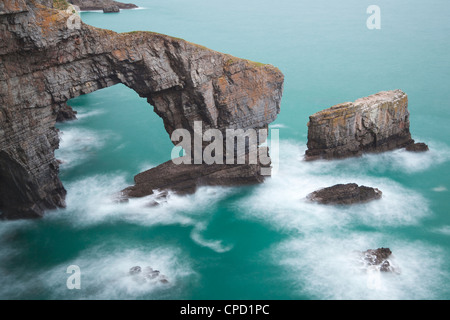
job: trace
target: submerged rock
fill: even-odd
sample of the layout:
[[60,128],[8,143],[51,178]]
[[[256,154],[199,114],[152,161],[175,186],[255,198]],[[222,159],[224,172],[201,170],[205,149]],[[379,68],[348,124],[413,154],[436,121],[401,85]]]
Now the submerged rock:
[[377,270],[383,272],[394,272],[398,273],[398,268],[393,265],[389,260],[392,254],[391,250],[388,248],[380,248],[376,249],[369,249],[361,253],[361,256],[363,260],[363,264],[367,267],[373,267]]
[[141,273],[141,271],[142,271],[140,266],[135,266],[131,268],[130,269],[129,271],[130,275],[135,275]]
[[148,266],[144,268],[144,270],[139,266],[135,266],[131,268],[130,267],[129,273],[136,281],[140,283],[144,283],[148,281],[158,281],[165,284],[169,283],[165,275],[161,274],[159,270],[154,270],[152,267]]
[[370,187],[364,186],[359,186],[353,182],[348,184],[340,184],[318,190],[308,195],[307,198],[312,201],[324,204],[337,205],[335,204],[344,205],[362,203],[382,198],[382,192],[378,189]]
[[316,113],[310,117],[308,125],[308,148],[305,154],[307,160],[341,158],[360,155],[367,152],[381,152],[405,147],[415,142],[411,138],[407,95],[401,89],[391,91],[385,91],[351,102],[342,103]]
[[404,148],[408,151],[415,152],[424,152],[429,151],[429,148],[427,144],[423,143],[414,143],[409,145]]

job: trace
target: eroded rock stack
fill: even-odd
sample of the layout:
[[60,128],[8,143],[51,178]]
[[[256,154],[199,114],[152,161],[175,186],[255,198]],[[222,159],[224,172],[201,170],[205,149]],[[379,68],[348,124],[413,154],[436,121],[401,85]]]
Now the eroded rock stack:
[[58,115],[65,106],[68,99],[119,83],[127,85],[154,106],[154,110],[162,119],[169,135],[176,129],[181,128],[193,132],[194,121],[202,121],[204,131],[214,127],[223,131],[227,128],[267,128],[268,124],[275,120],[279,111],[284,79],[283,74],[275,67],[232,57],[183,40],[151,32],[136,32],[121,34],[79,23],[68,23],[76,18],[73,13],[49,8],[46,0],[5,0],[0,3],[0,98],[0,210],[5,218],[41,217],[45,210],[64,207],[66,192],[58,176],[59,164],[53,153],[60,143],[55,124]]
[[309,160],[322,158],[326,159],[341,158],[360,155],[366,152],[379,152],[401,148],[414,144],[414,140],[411,137],[407,95],[401,90],[379,92],[371,96],[359,99],[354,102],[348,102],[336,105],[328,109],[318,112],[311,116],[308,125],[308,139],[306,157]]

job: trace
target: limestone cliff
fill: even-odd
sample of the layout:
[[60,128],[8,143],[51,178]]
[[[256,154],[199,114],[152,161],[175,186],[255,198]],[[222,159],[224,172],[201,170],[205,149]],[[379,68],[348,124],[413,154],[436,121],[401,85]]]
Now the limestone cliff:
[[355,101],[339,104],[310,116],[310,120],[308,124],[308,139],[306,155],[307,159],[323,158],[328,159],[360,155],[365,152],[380,152],[405,147],[414,143],[411,138],[407,95],[400,90],[381,92]]
[[0,4],[0,110],[0,210],[5,218],[39,217],[48,209],[65,207],[65,190],[58,177],[59,164],[54,156],[54,150],[58,148],[59,140],[55,124],[58,115],[68,99],[119,83],[127,85],[154,106],[154,110],[163,120],[166,130],[170,135],[176,128],[183,128],[193,132],[193,121],[202,120],[204,130],[215,128],[223,130],[227,128],[264,128],[275,119],[279,111],[284,76],[277,68],[240,59],[179,39],[151,32],[136,32],[121,34],[80,23],[73,14],[49,8],[45,0],[3,0]]

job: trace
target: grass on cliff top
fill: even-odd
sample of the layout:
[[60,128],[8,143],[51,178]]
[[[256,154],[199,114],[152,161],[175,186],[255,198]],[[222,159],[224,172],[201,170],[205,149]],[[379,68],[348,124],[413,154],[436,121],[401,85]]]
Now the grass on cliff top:
[[69,3],[65,0],[53,0],[53,8],[60,10],[65,10],[69,7]]
[[208,50],[213,51],[213,50],[201,45],[194,43],[188,41],[184,39],[164,34],[151,31],[131,31],[127,32],[123,32],[122,34],[133,34],[144,33],[161,36],[167,38],[182,41],[197,47]]
[[[164,37],[173,39],[185,42],[198,48],[211,51],[216,51],[214,50],[206,47],[186,40],[182,38],[175,37],[151,31],[130,31],[128,32],[124,32],[121,34],[131,34],[146,33],[155,35],[159,35]],[[230,65],[238,60],[244,60],[255,67],[260,67],[269,65],[267,64],[246,59],[240,59],[229,55],[230,57],[228,61],[225,64]]]

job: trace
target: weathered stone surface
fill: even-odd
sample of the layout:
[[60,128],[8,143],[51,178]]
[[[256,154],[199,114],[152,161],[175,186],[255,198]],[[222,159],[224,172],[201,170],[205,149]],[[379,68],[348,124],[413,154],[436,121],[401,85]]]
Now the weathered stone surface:
[[57,114],[56,121],[58,122],[62,122],[76,120],[77,118],[76,116],[77,112],[70,107],[70,106],[65,103],[63,103],[58,109],[56,112]]
[[416,152],[422,152],[429,151],[429,148],[427,144],[423,143],[414,143],[407,146],[406,145],[406,149],[407,151]]
[[116,5],[112,5],[110,6],[106,6],[103,8],[103,12],[106,13],[115,13],[120,12],[120,8]]
[[408,146],[415,142],[411,138],[407,95],[400,90],[380,92],[371,96],[359,99],[354,102],[346,102],[316,113],[310,117],[308,125],[308,139],[306,155],[306,159],[310,160],[322,158],[328,159],[335,158],[341,158],[360,155],[366,152],[380,152]]
[[[264,178],[260,173],[261,166],[254,164],[236,165],[218,164],[205,165],[185,164],[174,164],[171,160],[156,167],[139,174],[135,176],[135,185],[127,188],[122,191],[122,197],[126,198],[131,197],[142,197],[153,194],[155,190],[171,190],[179,194],[189,194],[194,193],[199,186],[223,186],[250,185],[263,182]],[[151,203],[155,205],[160,203]],[[166,192],[163,196],[167,196]]]
[[359,186],[353,182],[349,184],[340,184],[330,187],[324,188],[309,194],[307,198],[312,201],[317,202],[322,204],[339,205],[344,205],[368,202],[369,201],[379,199],[382,197],[382,193],[379,189],[363,186]]
[[0,3],[0,15],[4,15],[8,14],[25,12],[28,11],[27,4],[26,6],[25,0],[2,0]]
[[283,74],[275,67],[232,57],[183,40],[151,32],[136,32],[121,34],[87,25],[81,22],[79,26],[67,23],[75,15],[43,6],[44,0],[25,0],[26,8],[21,1],[5,0],[3,10],[7,9],[8,13],[0,15],[0,109],[0,207],[4,218],[40,217],[46,209],[65,207],[65,190],[58,177],[59,165],[53,154],[60,144],[55,124],[59,111],[68,99],[119,83],[125,84],[147,100],[162,119],[169,135],[178,127],[193,132],[194,121],[202,121],[204,130],[216,128],[223,131],[227,128],[265,128],[276,118],[279,111],[283,85]]
[[[131,9],[138,8],[138,6],[134,4],[130,3],[124,3],[116,1],[110,0],[69,0],[67,1],[77,6],[82,10],[103,10],[106,8],[111,8],[116,7],[118,11],[118,9]],[[106,11],[109,12],[119,12],[117,11]]]

